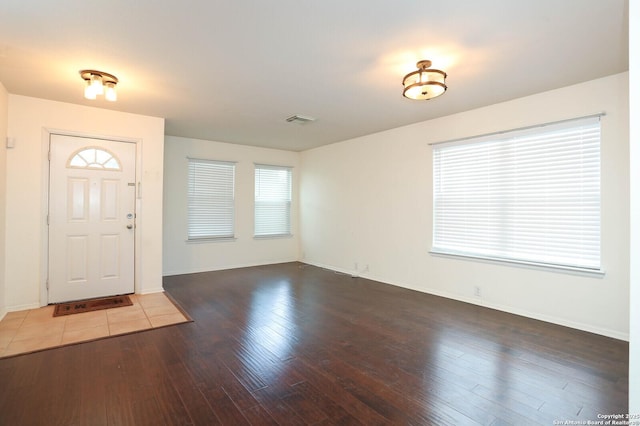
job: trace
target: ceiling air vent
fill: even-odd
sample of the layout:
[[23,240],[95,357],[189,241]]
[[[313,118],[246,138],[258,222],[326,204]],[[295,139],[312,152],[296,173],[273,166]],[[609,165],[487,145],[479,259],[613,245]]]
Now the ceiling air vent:
[[286,119],[287,122],[293,122],[303,124],[310,122],[312,122],[316,120],[317,119],[312,117],[306,116],[298,115],[294,115],[287,118]]

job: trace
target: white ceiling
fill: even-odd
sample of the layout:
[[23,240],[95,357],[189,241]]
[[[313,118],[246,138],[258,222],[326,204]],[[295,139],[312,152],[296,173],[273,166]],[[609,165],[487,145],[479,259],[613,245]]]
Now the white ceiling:
[[[0,4],[0,80],[10,93],[166,118],[165,134],[298,151],[610,75],[628,70],[628,0],[273,0],[190,0],[111,0],[107,2],[70,0],[3,0]],[[447,71],[449,91],[432,101],[412,101],[402,97],[401,79],[421,59],[432,59],[434,67]],[[79,70],[88,68],[114,73],[119,79],[117,103],[84,100]],[[284,121],[293,114],[317,117],[317,121],[303,125]]]

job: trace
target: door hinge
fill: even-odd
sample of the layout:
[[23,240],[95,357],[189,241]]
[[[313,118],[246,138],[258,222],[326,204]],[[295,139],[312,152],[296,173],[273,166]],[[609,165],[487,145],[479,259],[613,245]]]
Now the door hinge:
[[46,223],[48,227],[50,223],[50,217],[47,213],[46,219]]
[[46,283],[46,289],[49,290],[49,281],[47,278]]
[[48,160],[50,163],[51,159],[51,151],[48,151]]

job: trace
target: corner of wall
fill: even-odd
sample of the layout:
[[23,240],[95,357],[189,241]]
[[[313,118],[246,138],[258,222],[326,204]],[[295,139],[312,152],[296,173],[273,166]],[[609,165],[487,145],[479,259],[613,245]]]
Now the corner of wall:
[[630,229],[630,293],[629,298],[630,316],[629,391],[629,413],[640,414],[640,312],[638,308],[640,301],[640,262],[634,261],[640,254],[640,219],[638,219],[640,212],[640,185],[638,181],[640,177],[640,124],[638,120],[640,113],[640,96],[637,92],[640,88],[640,56],[638,52],[640,31],[640,3],[632,1],[629,5],[629,92],[630,154],[630,216],[631,220]]
[[8,92],[0,81],[0,320],[6,315],[6,273],[5,268],[6,262],[6,258],[5,254],[6,250],[6,219],[5,215],[6,209],[6,161],[7,151],[5,141],[8,135]]
[[[292,203],[291,220],[293,234],[292,238],[255,239],[253,233],[254,176],[255,164],[269,164],[293,167],[293,193],[299,194],[298,174],[300,153],[290,151],[171,136],[165,136],[165,145],[163,216],[163,276],[174,275],[294,261],[300,257],[299,228],[299,206],[298,197],[294,197]],[[234,241],[216,242],[190,243],[186,241],[188,220],[187,213],[187,157],[236,162],[234,179],[235,203],[235,237]]]
[[[358,270],[353,265],[365,265],[369,278],[464,301],[474,300],[474,285],[483,285],[483,303],[498,309],[625,340],[629,334],[629,311],[639,311],[629,306],[629,197],[626,191],[629,185],[628,144],[628,73],[621,73],[594,80],[349,140],[302,152],[300,190],[302,250],[304,263],[325,265],[334,270]],[[432,179],[430,143],[590,115],[606,110],[603,126],[602,151],[603,234],[602,257],[608,273],[601,278],[560,273],[545,270],[437,257],[429,254],[432,232]],[[593,97],[592,93],[612,86],[617,87],[605,96]],[[385,164],[388,173],[380,173],[379,164]],[[376,187],[375,196],[370,195],[370,187]]]
[[[9,136],[16,139],[16,148],[7,150],[7,163],[0,173],[5,174],[4,203],[4,253],[0,258],[4,261],[4,302],[7,312],[46,304],[47,299],[43,284],[46,280],[47,244],[46,212],[48,208],[47,195],[47,171],[46,150],[49,133],[53,132],[93,138],[133,141],[137,142],[140,166],[137,171],[141,189],[138,193],[138,220],[136,256],[136,291],[143,292],[162,286],[162,214],[157,210],[162,204],[162,179],[164,132],[164,119],[12,94],[7,94],[7,128]],[[26,170],[21,164],[29,164],[30,168]]]

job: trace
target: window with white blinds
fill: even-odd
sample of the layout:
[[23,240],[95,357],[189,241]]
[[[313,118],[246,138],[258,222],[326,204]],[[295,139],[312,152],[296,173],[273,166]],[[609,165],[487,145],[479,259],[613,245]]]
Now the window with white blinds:
[[188,240],[194,240],[234,238],[234,185],[235,163],[200,159],[188,158]]
[[291,202],[292,170],[288,167],[275,166],[255,164],[255,237],[265,237],[286,236],[291,235]]
[[601,271],[600,253],[600,117],[584,118],[453,142],[433,145],[433,165],[434,227],[432,252],[582,270]]

